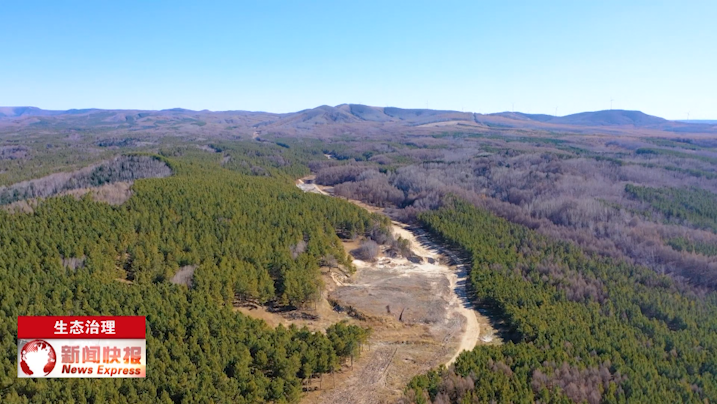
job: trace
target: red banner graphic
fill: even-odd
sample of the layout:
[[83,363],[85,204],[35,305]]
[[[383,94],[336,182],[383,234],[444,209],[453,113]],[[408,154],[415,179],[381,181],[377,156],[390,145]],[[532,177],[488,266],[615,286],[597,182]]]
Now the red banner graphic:
[[18,339],[123,339],[145,339],[146,335],[145,316],[18,316]]

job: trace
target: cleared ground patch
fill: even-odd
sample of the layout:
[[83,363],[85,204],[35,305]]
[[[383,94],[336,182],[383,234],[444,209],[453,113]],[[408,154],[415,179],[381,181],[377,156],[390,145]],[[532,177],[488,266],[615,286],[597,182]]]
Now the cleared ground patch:
[[[327,298],[344,313],[351,312],[354,317],[364,319],[358,323],[373,327],[369,350],[350,368],[345,368],[336,376],[335,387],[333,381],[323,380],[322,390],[310,391],[304,399],[305,403],[371,403],[392,402],[401,397],[403,388],[412,377],[439,365],[452,363],[460,352],[480,344],[497,344],[501,342],[487,317],[472,309],[465,290],[466,268],[456,255],[433,244],[420,229],[411,228],[393,221],[393,232],[410,241],[415,258],[392,258],[381,254],[374,262],[352,261],[357,271],[351,277],[339,270],[330,270],[325,280]],[[322,187],[302,182],[296,184],[308,192],[327,193]],[[357,242],[348,242],[343,244],[347,252],[356,247]],[[377,208],[365,206],[376,212]]]

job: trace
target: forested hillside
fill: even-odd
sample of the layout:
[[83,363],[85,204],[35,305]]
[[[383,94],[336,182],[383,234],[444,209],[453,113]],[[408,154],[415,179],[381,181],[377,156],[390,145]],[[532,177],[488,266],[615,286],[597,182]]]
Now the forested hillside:
[[[176,174],[169,178],[136,180],[131,199],[119,207],[72,197],[47,198],[29,214],[0,212],[0,338],[3,353],[0,362],[0,395],[3,403],[40,402],[126,402],[202,403],[207,402],[295,402],[301,394],[301,380],[336,369],[341,359],[358,354],[358,347],[367,337],[366,331],[354,325],[338,324],[329,328],[326,335],[293,328],[270,329],[263,323],[232,311],[231,303],[235,296],[298,306],[315,298],[321,286],[318,274],[320,262],[331,259],[349,265],[337,234],[351,238],[382,227],[385,222],[346,202],[303,193],[283,178],[252,177],[220,168],[218,162],[191,158],[191,154],[166,160]],[[63,315],[147,315],[148,378],[143,380],[41,379],[16,379],[16,319],[18,315]],[[189,281],[178,285],[169,280],[181,269],[189,269]]]
[[[318,333],[281,327],[276,329],[232,311],[232,301],[243,300],[286,307],[311,305],[321,287],[320,264],[349,266],[339,238],[363,237],[389,243],[385,221],[341,200],[301,192],[293,184],[297,178],[314,173],[317,183],[333,187],[334,194],[380,206],[393,218],[424,227],[472,260],[471,286],[477,304],[495,316],[507,345],[479,347],[461,356],[452,370],[436,370],[413,380],[406,399],[421,402],[713,402],[716,398],[717,239],[714,208],[717,194],[717,142],[710,136],[551,133],[496,126],[485,128],[417,128],[392,133],[390,126],[368,132],[328,126],[314,136],[268,131],[261,125],[244,127],[228,118],[204,124],[196,119],[181,124],[189,131],[104,131],[92,125],[32,127],[0,138],[0,180],[3,203],[39,197],[25,213],[0,211],[0,338],[3,352],[0,375],[0,402],[295,402],[301,394],[302,379],[334,370],[343,359],[356,354],[368,331],[342,323]],[[144,380],[19,380],[14,377],[16,363],[15,316],[22,314],[140,314],[148,317],[148,378]],[[97,202],[89,195],[52,197],[77,187],[91,187],[119,180],[131,185],[130,199],[114,205]],[[371,241],[361,241],[354,253],[369,258],[379,250]]]
[[506,323],[506,336],[513,340],[502,346],[483,346],[461,355],[452,370],[440,369],[414,379],[410,384],[408,396],[411,401],[441,403],[492,402],[532,403],[585,402],[591,403],[650,402],[656,403],[709,402],[717,400],[717,296],[713,293],[702,295],[679,289],[669,277],[658,275],[649,269],[606,258],[589,255],[569,243],[553,241],[522,226],[510,223],[460,200],[452,199],[441,210],[421,214],[419,218],[429,231],[454,247],[468,253],[473,263],[470,278],[477,304],[495,311]]

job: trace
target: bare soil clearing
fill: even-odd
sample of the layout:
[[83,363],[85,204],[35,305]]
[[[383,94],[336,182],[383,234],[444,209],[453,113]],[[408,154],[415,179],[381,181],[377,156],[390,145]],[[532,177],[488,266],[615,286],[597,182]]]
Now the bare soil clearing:
[[296,184],[299,188],[305,192],[318,193],[318,194],[329,195],[329,193],[325,191],[314,183],[313,182],[314,176],[310,176],[302,179],[297,180]]
[[[325,297],[345,311],[334,315],[343,315],[350,309],[354,316],[363,319],[356,324],[373,327],[369,350],[354,364],[353,369],[345,368],[335,376],[335,387],[330,375],[323,378],[322,390],[310,391],[304,398],[305,403],[374,403],[393,402],[400,397],[405,386],[412,377],[442,364],[450,365],[463,350],[470,350],[476,345],[501,343],[494,330],[489,319],[473,309],[466,292],[467,267],[460,262],[457,255],[431,242],[423,231],[394,221],[392,232],[408,240],[416,258],[392,258],[381,254],[375,262],[352,261],[357,270],[351,277],[336,269],[327,271],[324,278],[326,286]],[[312,176],[297,181],[297,186],[305,191],[329,195],[331,190],[314,184]],[[357,201],[350,201],[373,212],[382,210]],[[347,242],[343,244],[347,252],[353,248],[355,242]],[[317,381],[313,381],[311,385],[318,387]]]

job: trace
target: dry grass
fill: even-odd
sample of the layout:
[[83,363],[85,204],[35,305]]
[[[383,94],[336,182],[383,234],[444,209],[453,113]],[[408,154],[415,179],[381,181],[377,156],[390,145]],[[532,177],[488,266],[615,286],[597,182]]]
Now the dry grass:
[[72,190],[65,192],[59,195],[71,195],[78,199],[88,193],[91,195],[92,199],[98,202],[103,202],[112,205],[120,205],[125,202],[131,197],[132,193],[131,188],[132,184],[131,180],[126,182],[117,182],[100,186],[95,188],[85,188]]
[[[365,324],[352,318],[345,313],[340,313],[334,310],[332,306],[328,301],[328,296],[332,288],[335,283],[332,278],[332,274],[340,276],[346,275],[340,270],[321,267],[323,283],[329,286],[322,291],[320,300],[314,303],[307,304],[306,307],[293,311],[283,312],[271,312],[266,307],[250,303],[243,303],[233,309],[251,317],[263,320],[271,327],[275,327],[280,324],[287,327],[292,324],[301,327],[305,326],[313,331],[324,331],[332,324],[345,320],[355,324],[360,324],[365,327]],[[314,317],[317,319],[303,319],[300,317]]]

